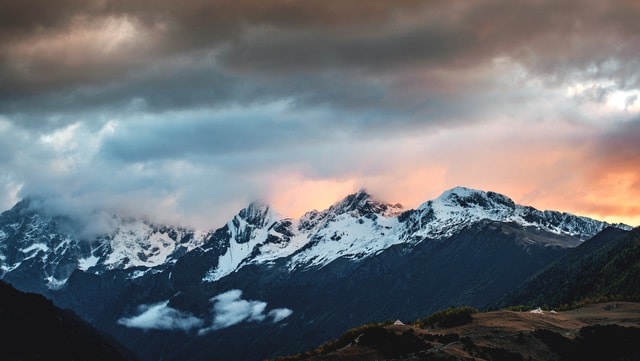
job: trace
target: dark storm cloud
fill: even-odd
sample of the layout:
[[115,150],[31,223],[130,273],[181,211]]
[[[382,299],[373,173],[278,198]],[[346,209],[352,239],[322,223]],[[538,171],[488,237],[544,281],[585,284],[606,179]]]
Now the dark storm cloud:
[[259,29],[228,46],[220,57],[227,66],[247,71],[315,71],[334,68],[360,69],[374,71],[397,71],[404,67],[453,69],[472,66],[501,56],[514,58],[541,75],[555,79],[586,72],[590,75],[612,76],[630,86],[638,85],[637,66],[640,26],[638,21],[640,10],[633,2],[535,1],[519,2],[482,1],[470,3],[452,2],[450,9],[435,11],[433,16],[428,8],[416,13],[419,20],[382,24],[363,30],[355,27],[349,31],[343,29],[313,28],[290,31],[286,29]]
[[[156,57],[164,57],[199,49],[214,47],[240,36],[248,25],[261,24],[294,28],[312,26],[349,26],[353,23],[367,23],[382,21],[400,11],[420,6],[420,1],[407,1],[399,5],[384,1],[371,1],[364,6],[357,2],[336,3],[329,5],[320,1],[296,2],[281,0],[260,1],[252,0],[214,1],[127,1],[123,0],[81,1],[69,0],[58,2],[30,0],[26,2],[11,1],[4,6],[0,21],[0,37],[5,45],[0,54],[0,78],[4,86],[0,87],[0,94],[20,93],[27,95],[61,86],[76,86],[124,76],[133,69],[144,67]],[[47,58],[46,54],[27,54],[28,65],[17,72],[11,61],[17,45],[63,33],[77,33],[84,24],[88,27],[99,25],[104,19],[130,20],[143,32],[154,33],[160,37],[150,49],[131,49],[129,58],[114,57],[103,59],[89,59],[70,66],[68,61]],[[70,49],[72,56],[78,56],[88,49]]]
[[0,12],[0,33],[5,39],[10,37],[23,35],[28,32],[37,31],[40,29],[54,28],[62,25],[69,19],[70,15],[81,13],[93,12],[97,10],[95,6],[96,2],[89,0],[60,0],[56,1],[36,0],[7,0],[3,2],[2,12]]
[[[633,1],[525,1],[521,2],[487,1],[470,2],[378,1],[346,1],[342,2],[269,0],[201,1],[127,1],[121,0],[52,2],[29,0],[29,4],[11,1],[3,12],[0,30],[4,46],[0,46],[0,112],[25,124],[63,126],[79,118],[75,112],[84,108],[108,113],[133,106],[146,106],[145,111],[160,112],[168,109],[215,106],[240,102],[248,103],[287,99],[309,106],[323,105],[340,109],[375,107],[387,109],[395,105],[408,109],[406,116],[420,114],[439,99],[438,83],[427,89],[426,100],[403,96],[388,84],[404,73],[417,72],[425,74],[443,72],[439,80],[446,85],[451,72],[467,68],[480,67],[498,57],[507,57],[525,66],[525,71],[553,82],[599,78],[612,79],[620,89],[638,86],[640,11]],[[101,43],[110,37],[121,39],[106,51]],[[464,96],[468,89],[459,87],[447,95]],[[422,117],[426,122],[434,117]]]

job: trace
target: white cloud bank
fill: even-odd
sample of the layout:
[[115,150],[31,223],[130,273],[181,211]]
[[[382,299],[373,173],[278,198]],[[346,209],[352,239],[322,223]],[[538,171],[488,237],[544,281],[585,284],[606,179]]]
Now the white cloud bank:
[[242,291],[235,289],[218,295],[210,299],[213,304],[209,326],[203,328],[205,321],[188,312],[181,311],[168,306],[169,300],[149,305],[139,305],[137,316],[119,318],[118,324],[132,328],[167,330],[182,330],[187,332],[193,329],[198,329],[198,335],[204,335],[210,332],[222,329],[244,322],[261,322],[269,319],[272,323],[278,323],[291,315],[293,311],[286,308],[276,308],[266,312],[267,302],[241,299]]
[[286,318],[290,316],[293,312],[292,310],[285,308],[277,308],[279,309],[274,309],[270,311],[267,315],[269,317],[273,318],[273,323],[277,323]]
[[194,328],[199,328],[205,322],[187,312],[183,312],[172,308],[168,306],[169,300],[149,305],[142,305],[138,307],[139,315],[128,318],[122,318],[118,320],[118,324],[133,328],[151,329],[168,330],[181,330],[188,331]]
[[213,305],[212,312],[214,316],[210,327],[200,329],[199,334],[203,335],[213,331],[229,327],[244,321],[253,322],[261,322],[268,318],[274,323],[279,322],[291,315],[293,311],[286,308],[282,308],[274,309],[265,314],[267,303],[262,301],[248,300],[242,299],[242,290],[234,289],[218,295],[212,298]]

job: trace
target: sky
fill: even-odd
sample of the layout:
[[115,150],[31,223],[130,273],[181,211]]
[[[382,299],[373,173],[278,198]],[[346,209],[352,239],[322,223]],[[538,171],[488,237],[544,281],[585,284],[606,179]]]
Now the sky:
[[379,200],[414,208],[455,185],[499,192],[519,203],[640,226],[640,12],[638,0],[479,0],[475,1],[291,0],[4,0],[0,13],[0,210],[8,209],[23,197],[36,196],[53,209],[73,215],[86,215],[99,210],[147,217],[155,221],[201,228],[219,227],[250,202],[259,199],[291,218],[313,209],[322,209],[363,187]]

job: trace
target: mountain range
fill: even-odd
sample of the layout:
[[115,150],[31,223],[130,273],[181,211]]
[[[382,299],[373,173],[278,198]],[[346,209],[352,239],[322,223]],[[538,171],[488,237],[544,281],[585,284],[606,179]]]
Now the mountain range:
[[444,307],[465,304],[480,308],[489,306],[599,232],[612,227],[624,233],[631,228],[555,211],[544,211],[516,204],[503,194],[456,187],[414,209],[404,210],[401,205],[379,202],[363,190],[350,195],[325,210],[308,212],[299,219],[284,218],[266,204],[252,203],[220,228],[207,230],[186,229],[118,215],[107,216],[108,231],[88,237],[70,216],[49,213],[37,199],[26,199],[0,215],[0,276],[22,290],[43,293],[57,304],[75,311],[84,319],[132,349],[144,360],[258,359],[303,350],[340,334],[346,329],[365,322],[387,318],[414,319]]

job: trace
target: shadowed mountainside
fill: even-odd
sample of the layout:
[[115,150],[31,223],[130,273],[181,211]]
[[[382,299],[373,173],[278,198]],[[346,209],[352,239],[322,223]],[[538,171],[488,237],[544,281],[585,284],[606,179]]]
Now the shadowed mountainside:
[[602,232],[573,249],[546,269],[509,294],[498,303],[497,307],[504,307],[510,305],[523,305],[531,307],[544,306],[565,308],[595,301],[605,301],[609,299],[640,300],[640,227],[628,232],[613,228],[607,228]]
[[17,360],[25,361],[30,360],[93,360],[116,361],[134,360],[133,356],[121,346],[106,336],[102,335],[90,325],[80,319],[72,311],[59,309],[49,300],[38,294],[20,292],[7,283],[0,281],[0,330],[3,335],[0,339],[1,358],[6,361]]

